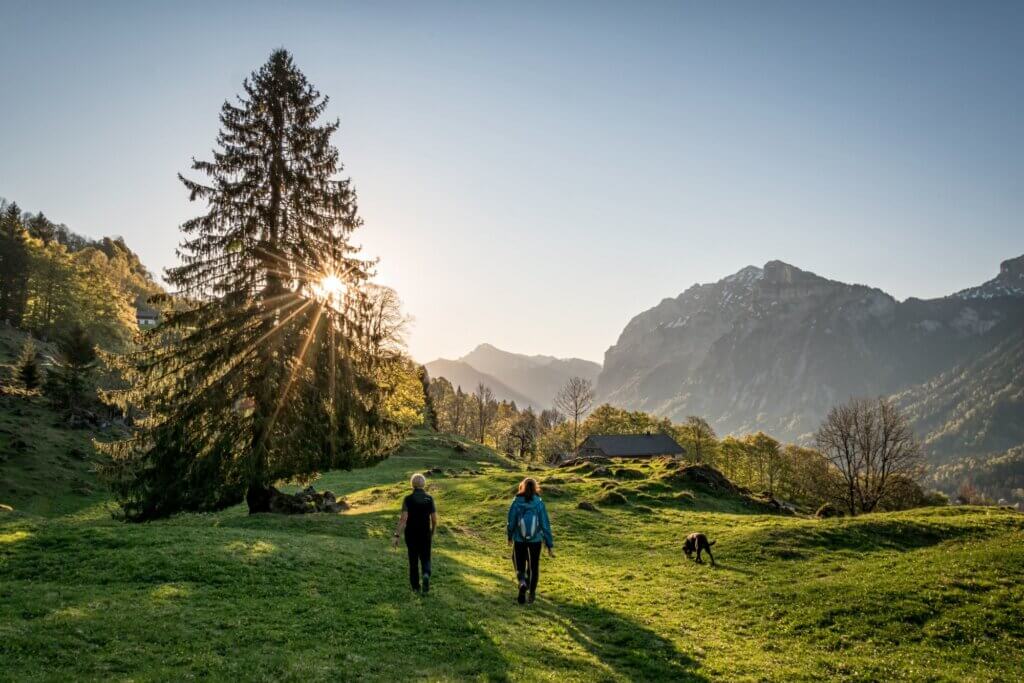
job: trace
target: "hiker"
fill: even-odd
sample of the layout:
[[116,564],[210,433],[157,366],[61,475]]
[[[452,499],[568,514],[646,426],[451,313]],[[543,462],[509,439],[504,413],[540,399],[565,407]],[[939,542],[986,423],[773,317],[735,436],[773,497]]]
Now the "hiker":
[[410,586],[413,591],[420,592],[422,575],[422,594],[429,593],[431,570],[431,545],[432,537],[437,525],[437,514],[434,500],[424,489],[426,481],[423,474],[417,473],[411,477],[412,493],[404,498],[398,526],[393,536],[393,546],[397,547],[399,540],[403,533],[408,552]]
[[553,558],[553,539],[547,510],[540,496],[540,487],[534,478],[526,478],[519,485],[517,494],[508,511],[507,534],[509,545],[514,547],[513,558],[519,584],[518,603],[522,604],[527,601],[527,590],[529,591],[528,602],[534,603],[539,576],[539,569],[542,540],[549,555]]

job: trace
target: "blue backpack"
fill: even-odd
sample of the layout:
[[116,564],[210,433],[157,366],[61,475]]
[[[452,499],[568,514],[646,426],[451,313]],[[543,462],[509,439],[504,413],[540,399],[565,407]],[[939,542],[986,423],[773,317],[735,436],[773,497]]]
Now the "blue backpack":
[[532,506],[525,507],[519,517],[518,524],[518,530],[520,534],[525,541],[531,541],[539,533],[541,525],[540,517],[536,508]]

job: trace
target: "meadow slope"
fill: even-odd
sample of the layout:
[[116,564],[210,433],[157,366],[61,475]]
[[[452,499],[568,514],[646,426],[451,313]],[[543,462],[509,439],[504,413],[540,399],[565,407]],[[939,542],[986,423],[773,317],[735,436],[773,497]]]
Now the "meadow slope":
[[[539,471],[554,525],[557,559],[544,558],[538,603],[518,607],[504,532],[504,514],[521,470],[478,446],[457,452],[452,438],[420,432],[394,457],[369,470],[326,473],[317,483],[354,503],[349,513],[295,517],[248,516],[242,506],[214,514],[188,514],[143,526],[112,521],[109,501],[93,493],[71,505],[12,500],[18,510],[0,515],[0,680],[396,680],[409,678],[435,680],[1019,680],[1024,639],[1024,516],[996,509],[948,508],[863,516],[854,520],[813,520],[763,514],[741,500],[687,487],[666,477],[665,465],[630,465],[615,478],[583,471]],[[389,540],[410,472],[443,468],[428,481],[440,509],[432,594],[422,598],[407,589],[404,549],[391,550]],[[717,540],[715,569],[682,560],[679,535],[701,529]],[[597,513],[576,509],[580,500],[600,500],[610,488],[622,492],[627,504],[600,503]]]

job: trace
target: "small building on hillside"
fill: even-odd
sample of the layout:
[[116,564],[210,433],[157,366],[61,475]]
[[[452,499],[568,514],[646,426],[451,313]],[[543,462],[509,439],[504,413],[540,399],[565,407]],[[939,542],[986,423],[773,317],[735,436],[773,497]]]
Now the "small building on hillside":
[[665,434],[632,434],[628,435],[592,435],[587,437],[577,450],[576,457],[584,459],[595,457],[618,458],[649,458],[662,456],[681,457],[687,451],[671,437]]
[[157,311],[150,309],[141,309],[137,309],[137,323],[140,328],[145,329],[155,327],[157,324],[159,319]]

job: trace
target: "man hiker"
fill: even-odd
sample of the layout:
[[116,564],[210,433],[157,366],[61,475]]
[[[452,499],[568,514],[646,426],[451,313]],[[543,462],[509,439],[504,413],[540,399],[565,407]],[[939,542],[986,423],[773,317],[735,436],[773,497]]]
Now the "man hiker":
[[523,605],[527,600],[527,589],[529,592],[528,601],[534,603],[539,576],[539,568],[542,542],[546,546],[549,556],[553,558],[553,538],[547,510],[540,496],[540,487],[534,478],[526,478],[519,485],[517,494],[509,508],[507,526],[507,536],[509,544],[514,547],[513,558],[519,584],[518,603]]
[[397,547],[399,540],[403,533],[408,552],[410,586],[415,591],[420,593],[422,576],[422,594],[428,593],[431,571],[431,546],[432,536],[437,525],[437,514],[434,500],[424,489],[426,481],[424,475],[417,473],[411,477],[412,493],[404,498],[398,526],[393,536],[393,546]]

